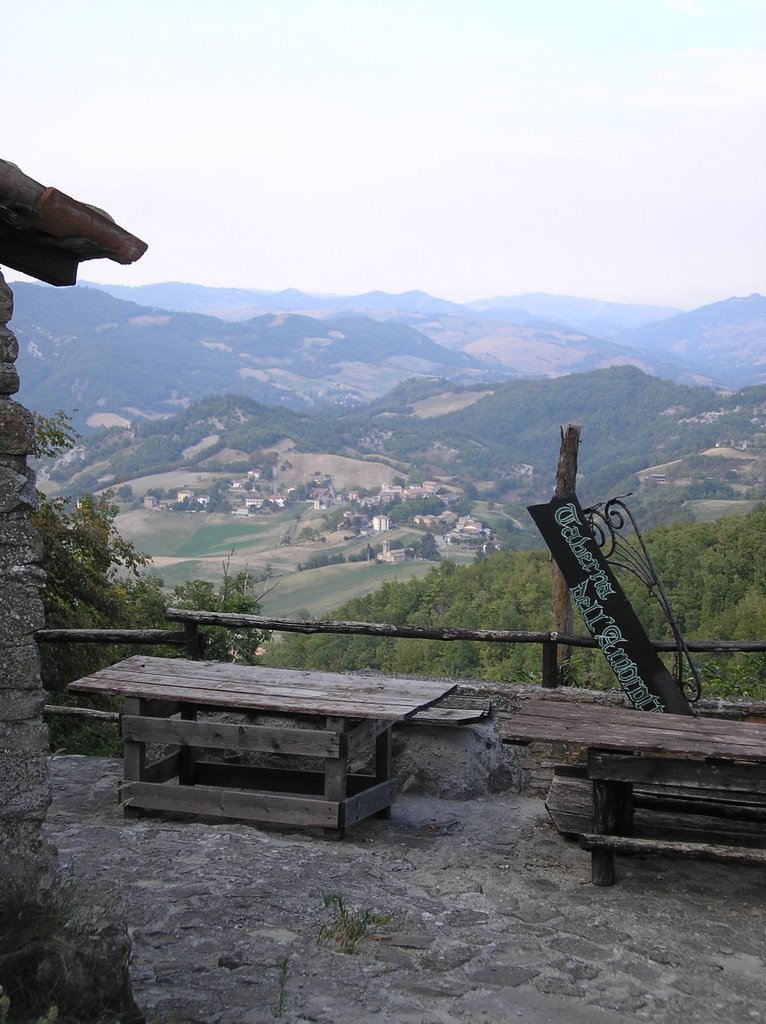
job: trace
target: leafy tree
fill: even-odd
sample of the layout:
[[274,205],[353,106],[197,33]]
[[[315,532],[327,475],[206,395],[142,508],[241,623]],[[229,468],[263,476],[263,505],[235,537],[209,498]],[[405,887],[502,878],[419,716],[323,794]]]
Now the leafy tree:
[[418,543],[415,549],[417,556],[424,559],[437,561],[440,560],[440,554],[433,535],[430,533],[425,533]]
[[[213,611],[255,615],[260,611],[260,601],[255,589],[255,578],[247,571],[241,571],[232,576],[225,572],[223,581],[217,589],[212,582],[205,580],[193,580],[175,587],[168,602],[169,606],[201,611]],[[267,631],[256,629],[230,629],[222,627],[205,627],[204,657],[208,660],[217,660],[249,664],[256,664],[263,651],[262,645],[271,637]]]
[[[67,500],[42,498],[33,519],[43,539],[44,551],[42,564],[47,576],[42,593],[47,628],[115,627],[137,624],[128,601],[129,590],[120,574],[136,575],[148,560],[119,535],[114,525],[117,509],[107,498],[84,495],[73,508]],[[124,647],[96,644],[42,644],[40,652],[42,680],[53,704],[92,703],[83,697],[73,699],[65,690],[68,683],[120,659],[128,653]],[[117,740],[98,726],[77,724],[70,719],[57,719],[51,722],[51,741],[54,749],[64,746],[69,752],[111,754],[118,752]]]
[[[44,544],[42,565],[47,577],[42,593],[47,628],[166,628],[165,610],[170,600],[181,607],[255,614],[260,607],[251,576],[245,572],[230,576],[226,572],[219,588],[206,581],[193,581],[175,589],[170,597],[164,593],[162,579],[156,575],[140,576],[149,559],[120,535],[114,523],[119,510],[108,493],[100,496],[85,493],[74,504],[70,499],[39,497],[39,507],[32,516]],[[41,674],[52,704],[93,704],[83,695],[69,696],[66,684],[134,653],[123,644],[41,644]],[[113,754],[119,751],[115,736],[109,737],[100,726],[78,724],[67,718],[51,721],[51,738],[54,748],[65,747],[69,752]],[[207,656],[252,663],[267,634],[258,630],[238,632],[211,629]],[[64,412],[50,418],[36,418],[37,454],[52,457],[75,444],[76,436]],[[107,701],[116,708],[120,701]]]

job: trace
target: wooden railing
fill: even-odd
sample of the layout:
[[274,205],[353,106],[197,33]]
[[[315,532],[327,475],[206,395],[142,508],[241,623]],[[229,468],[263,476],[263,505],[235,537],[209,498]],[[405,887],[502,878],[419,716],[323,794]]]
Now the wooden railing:
[[[202,656],[205,641],[199,627],[206,626],[310,634],[343,634],[448,641],[475,641],[488,643],[537,644],[542,647],[542,667],[541,680],[543,688],[555,688],[558,684],[556,652],[559,645],[581,648],[597,648],[597,643],[589,636],[564,634],[555,632],[470,629],[446,627],[421,627],[350,621],[309,620],[170,608],[166,612],[167,620],[183,624],[183,630],[138,629],[44,629],[35,634],[39,643],[102,643],[140,645],[169,645],[184,648],[187,657],[198,661]],[[697,641],[689,640],[686,645],[691,652],[706,653],[766,652],[766,640],[719,640]],[[660,652],[676,651],[675,641],[653,641],[654,648]]]

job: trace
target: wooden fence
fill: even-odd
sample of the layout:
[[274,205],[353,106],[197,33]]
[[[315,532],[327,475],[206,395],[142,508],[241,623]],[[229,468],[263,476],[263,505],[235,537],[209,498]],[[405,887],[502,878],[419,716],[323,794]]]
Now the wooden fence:
[[[199,627],[206,626],[310,634],[343,634],[448,641],[475,641],[488,643],[537,644],[542,648],[541,682],[544,688],[553,688],[559,685],[557,666],[557,647],[562,646],[582,648],[597,648],[597,642],[588,636],[563,634],[553,631],[543,632],[403,626],[379,623],[295,619],[171,608],[166,611],[167,620],[183,624],[183,630],[139,629],[45,629],[36,633],[38,643],[100,643],[138,645],[167,645],[184,648],[187,657],[198,661],[202,656],[205,641]],[[700,653],[766,652],[766,641],[720,640],[697,641],[691,640],[686,643],[689,651]],[[675,641],[654,641],[653,645],[658,652],[675,652]]]

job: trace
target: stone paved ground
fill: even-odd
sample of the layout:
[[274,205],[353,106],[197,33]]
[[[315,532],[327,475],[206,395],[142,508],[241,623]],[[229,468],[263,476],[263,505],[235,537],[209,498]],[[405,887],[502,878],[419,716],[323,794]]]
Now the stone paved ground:
[[[619,859],[616,887],[592,887],[588,856],[553,830],[541,802],[509,793],[461,802],[401,796],[389,821],[374,819],[354,828],[343,842],[326,841],[320,834],[157,818],[125,821],[115,802],[118,761],[62,756],[53,761],[55,794],[48,827],[63,862],[72,866],[95,901],[116,896],[126,915],[133,941],[132,975],[135,997],[153,1024],[259,1024],[281,1019],[287,1024],[362,1024],[381,1020],[405,1024],[507,1023],[517,1020],[533,1024],[624,1024],[643,1020],[664,1024],[751,1024],[766,1019],[766,878],[762,870],[658,859]],[[322,897],[338,892],[352,911],[391,915],[379,938],[367,939],[352,956],[317,942],[321,929],[331,918]]]

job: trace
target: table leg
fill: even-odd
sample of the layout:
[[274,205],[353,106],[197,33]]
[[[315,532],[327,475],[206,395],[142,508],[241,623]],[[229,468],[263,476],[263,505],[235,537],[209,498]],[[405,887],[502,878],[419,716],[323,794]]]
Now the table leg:
[[[597,834],[613,834],[615,829],[616,814],[615,809],[615,784],[608,781],[598,779],[593,781],[593,831]],[[615,880],[614,855],[613,850],[593,850],[591,854],[592,860],[592,880],[593,884],[604,886],[612,886]]]
[[[340,741],[338,757],[326,758],[324,768],[325,785],[324,794],[326,800],[341,803],[347,798],[348,756],[348,748],[346,734],[348,726],[348,720],[343,718],[327,716],[326,721],[326,729],[338,732]],[[340,839],[344,837],[345,829],[343,819],[343,808],[339,807],[339,823],[337,828],[323,828],[324,834],[330,838]]]
[[[195,748],[187,745],[181,745],[179,752],[179,785],[194,786],[194,780],[197,752]],[[183,721],[195,721],[197,717],[197,706],[189,703],[181,703],[180,716]]]
[[[123,777],[124,782],[137,781],[143,781],[146,767],[146,744],[142,742],[123,740],[123,758],[124,762]],[[141,698],[124,698],[124,714],[134,716],[141,716]],[[123,802],[123,813],[126,818],[141,818],[145,812],[140,808],[134,807],[128,802]],[[119,798],[122,803],[123,797],[121,793]]]
[[[631,782],[600,779],[594,779],[593,784],[593,832],[602,835],[631,835],[633,823],[633,786]],[[594,884],[606,886],[614,884],[615,879],[614,854],[613,850],[593,850],[591,854],[592,858],[592,880]]]
[[[389,727],[376,737],[375,744],[375,780],[376,784],[388,781],[392,775],[392,740],[393,728]],[[376,817],[386,819],[391,818],[391,807],[387,806],[376,813]]]

